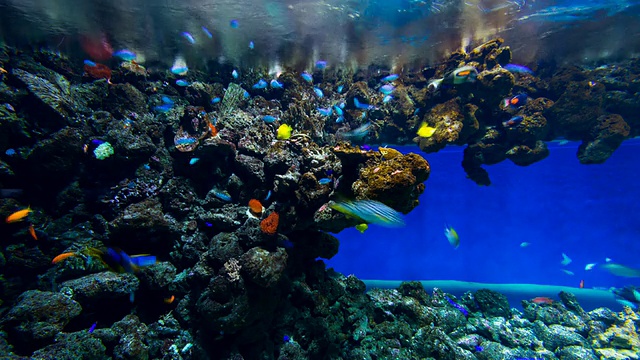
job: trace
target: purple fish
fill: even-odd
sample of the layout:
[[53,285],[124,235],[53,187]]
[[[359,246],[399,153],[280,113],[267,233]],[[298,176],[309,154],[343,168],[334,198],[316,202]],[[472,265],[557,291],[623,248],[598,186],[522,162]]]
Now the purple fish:
[[361,148],[361,150],[368,151],[372,150],[371,149],[371,147],[370,146],[365,144],[366,145],[362,145]]
[[96,329],[97,323],[97,322],[96,322],[92,324],[88,331],[90,333],[94,333],[92,332]]
[[467,310],[462,306],[451,299],[447,296],[445,296],[445,299],[453,306],[461,312],[462,312],[465,317],[467,317],[469,314]]

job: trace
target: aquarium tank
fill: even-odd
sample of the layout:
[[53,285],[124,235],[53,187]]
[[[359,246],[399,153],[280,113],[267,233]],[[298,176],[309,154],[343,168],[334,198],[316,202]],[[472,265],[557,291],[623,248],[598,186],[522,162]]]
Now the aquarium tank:
[[0,0],[0,217],[0,359],[323,360],[535,360],[640,359],[640,93],[640,0],[84,0]]

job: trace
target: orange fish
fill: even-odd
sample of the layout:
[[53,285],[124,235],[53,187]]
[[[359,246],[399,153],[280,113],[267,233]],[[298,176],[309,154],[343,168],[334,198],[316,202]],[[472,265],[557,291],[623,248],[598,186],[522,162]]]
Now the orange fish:
[[76,256],[77,254],[73,252],[69,252],[67,253],[63,253],[57,256],[52,260],[52,264],[55,264],[72,256]]
[[29,234],[35,239],[33,240],[38,240],[38,238],[35,230],[33,224],[30,224],[29,229],[28,228]]
[[8,73],[5,69],[0,67],[0,73],[4,74]]
[[531,300],[531,301],[536,304],[551,304],[555,301],[547,297],[536,297]]
[[218,134],[218,130],[217,129],[213,124],[209,123],[208,124],[211,134],[211,136],[214,137]]
[[20,210],[13,213],[6,218],[6,223],[12,223],[20,221],[23,221],[32,211],[29,206],[27,209]]
[[584,288],[584,280],[580,280],[579,287],[580,288]]
[[173,303],[174,299],[175,301],[175,297],[174,295],[170,296],[172,297],[164,298],[164,300],[163,300],[165,304],[169,304]]

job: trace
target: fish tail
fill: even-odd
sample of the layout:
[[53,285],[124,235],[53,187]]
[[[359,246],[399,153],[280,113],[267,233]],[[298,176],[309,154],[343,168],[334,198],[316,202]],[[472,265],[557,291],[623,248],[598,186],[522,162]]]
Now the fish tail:
[[436,90],[438,89],[444,79],[445,78],[433,80],[429,83],[428,87],[433,87],[435,91]]

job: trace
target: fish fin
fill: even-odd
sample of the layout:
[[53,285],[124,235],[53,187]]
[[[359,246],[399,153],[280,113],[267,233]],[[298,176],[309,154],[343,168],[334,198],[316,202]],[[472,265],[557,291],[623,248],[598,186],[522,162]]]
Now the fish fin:
[[431,82],[430,81],[428,87],[433,87],[435,91],[436,90],[437,90],[444,79],[445,78],[433,80]]

